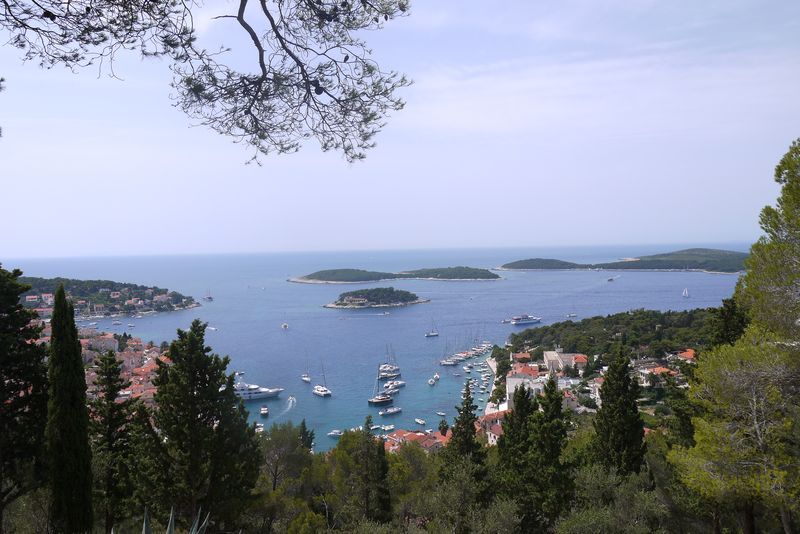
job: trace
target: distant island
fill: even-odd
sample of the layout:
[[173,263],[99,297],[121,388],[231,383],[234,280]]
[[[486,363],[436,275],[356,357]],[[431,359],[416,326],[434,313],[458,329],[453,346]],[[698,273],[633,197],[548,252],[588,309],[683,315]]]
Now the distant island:
[[290,282],[307,283],[356,283],[403,279],[434,280],[493,280],[501,278],[496,274],[487,269],[458,266],[456,267],[430,268],[399,272],[395,273],[371,271],[350,268],[340,269],[321,270],[304,276],[289,279]]
[[682,270],[727,273],[734,273],[744,270],[744,261],[747,257],[748,253],[715,249],[699,248],[693,248],[678,251],[635,258],[628,258],[614,262],[595,264],[580,264],[554,259],[536,258],[516,261],[502,265],[499,269],[510,270],[579,270],[592,269],[615,270]]
[[375,308],[384,307],[396,307],[427,302],[430,300],[421,299],[415,294],[411,292],[402,290],[398,290],[392,287],[364,289],[342,293],[334,303],[327,304],[323,307],[329,308],[346,309]]
[[51,314],[56,289],[63,284],[68,298],[71,300],[78,316],[107,316],[123,314],[133,314],[180,310],[200,306],[193,297],[163,288],[103,280],[81,280],[62,278],[19,277],[20,282],[31,286],[30,290],[21,295],[22,304],[37,311],[42,318],[47,318]]

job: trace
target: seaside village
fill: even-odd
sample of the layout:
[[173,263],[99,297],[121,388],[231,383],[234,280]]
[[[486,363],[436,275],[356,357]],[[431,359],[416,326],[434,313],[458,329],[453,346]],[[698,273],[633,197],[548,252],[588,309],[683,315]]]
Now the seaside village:
[[[513,408],[513,396],[517,388],[524,387],[538,395],[543,393],[545,385],[552,373],[556,376],[558,389],[563,393],[563,407],[577,413],[593,413],[601,406],[600,390],[604,380],[603,375],[608,367],[593,370],[592,378],[583,378],[588,366],[598,355],[590,357],[584,354],[564,352],[561,348],[550,351],[543,351],[541,359],[532,359],[533,348],[526,348],[525,352],[509,353],[510,369],[504,377],[497,377],[495,386],[504,382],[506,390],[505,401],[488,404],[484,415],[477,417],[476,428],[478,438],[488,446],[496,445],[499,437],[503,434],[502,423],[505,417]],[[635,359],[631,364],[641,389],[640,410],[651,415],[659,409],[666,378],[673,378],[679,387],[689,387],[681,370],[684,365],[694,365],[696,361],[695,349],[688,348],[684,350],[664,354],[662,358]],[[405,442],[415,442],[428,452],[438,450],[446,445],[452,435],[450,430],[444,435],[439,431],[432,432],[398,429],[386,435],[385,445],[387,452],[394,452]],[[490,367],[496,371],[496,363],[489,358]],[[645,435],[650,430],[645,426]]]
[[[93,396],[97,374],[94,362],[106,351],[115,351],[118,360],[122,363],[121,378],[131,384],[129,388],[122,392],[122,397],[139,399],[146,404],[152,404],[156,389],[153,382],[157,368],[157,360],[169,361],[166,355],[166,343],[159,346],[152,343],[144,344],[141,339],[125,334],[121,335],[103,332],[91,327],[78,327],[78,335],[82,351],[82,356],[86,372],[87,393],[89,397]],[[44,323],[44,327],[38,343],[49,343],[51,332],[49,321]]]

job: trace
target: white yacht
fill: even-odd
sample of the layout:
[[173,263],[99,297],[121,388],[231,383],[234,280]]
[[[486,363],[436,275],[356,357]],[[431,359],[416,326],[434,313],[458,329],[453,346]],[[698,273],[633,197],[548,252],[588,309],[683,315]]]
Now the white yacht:
[[427,422],[423,419],[419,418],[415,418],[414,421],[418,424],[424,426],[426,423]]
[[401,412],[402,410],[403,409],[397,406],[393,406],[383,410],[381,410],[378,412],[380,416],[388,416],[396,414]]
[[335,429],[327,433],[328,436],[336,438],[340,437],[345,433],[339,429]]
[[406,382],[399,380],[391,380],[387,382],[382,386],[386,389],[397,388],[404,387],[406,384]]
[[260,415],[263,417],[267,417],[269,414],[269,410],[268,406],[264,405],[262,405],[260,409]]
[[264,387],[254,384],[249,384],[240,380],[234,386],[234,392],[236,395],[244,400],[249,400],[263,398],[270,398],[277,397],[280,393],[284,391],[284,388],[270,388]]

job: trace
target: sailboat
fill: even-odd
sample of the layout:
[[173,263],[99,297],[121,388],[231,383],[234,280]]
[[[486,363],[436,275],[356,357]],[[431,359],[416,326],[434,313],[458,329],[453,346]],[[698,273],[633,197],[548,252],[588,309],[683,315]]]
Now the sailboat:
[[332,394],[331,390],[327,388],[324,370],[324,366],[323,364],[322,369],[323,385],[315,385],[312,391],[312,393],[318,396],[323,397],[330,397]]
[[379,369],[375,381],[373,396],[367,400],[370,405],[384,405],[393,403],[393,397],[389,393],[385,392],[379,392],[379,382],[381,378],[382,372],[380,368]]
[[682,296],[685,298],[689,298],[690,295],[689,294],[688,288],[684,288],[683,293],[682,291]]
[[308,365],[308,359],[306,356],[306,371],[300,376],[301,380],[306,383],[310,383],[311,381]]
[[214,299],[210,292],[210,289],[207,289],[206,292],[205,296],[202,299],[209,302],[214,300]]
[[432,319],[432,326],[430,330],[424,334],[426,338],[437,337],[439,336],[439,333],[437,329],[434,321]]

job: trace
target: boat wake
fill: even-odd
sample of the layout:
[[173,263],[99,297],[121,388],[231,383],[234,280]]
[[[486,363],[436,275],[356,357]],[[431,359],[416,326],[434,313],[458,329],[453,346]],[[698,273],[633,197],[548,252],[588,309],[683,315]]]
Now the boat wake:
[[293,396],[289,396],[285,407],[278,415],[278,417],[282,416],[289,412],[289,411],[295,407],[297,402],[295,397]]

